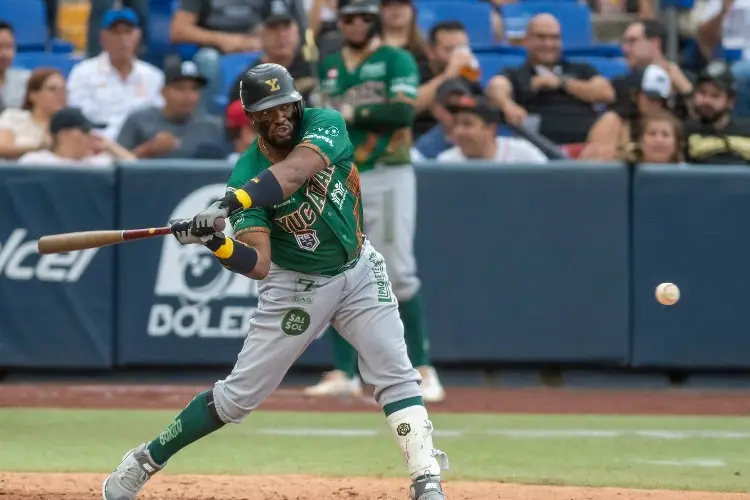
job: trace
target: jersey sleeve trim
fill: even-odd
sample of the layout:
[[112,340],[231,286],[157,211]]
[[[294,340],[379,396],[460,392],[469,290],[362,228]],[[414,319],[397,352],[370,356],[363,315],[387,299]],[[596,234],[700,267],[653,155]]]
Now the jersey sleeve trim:
[[256,232],[270,233],[270,229],[266,227],[262,226],[255,226],[251,227],[248,227],[240,229],[239,230],[235,232],[235,236],[237,237],[243,234],[249,233]]
[[329,157],[316,145],[309,141],[305,141],[298,144],[296,147],[305,147],[311,149],[317,153],[325,162],[326,167],[330,166],[331,162]]

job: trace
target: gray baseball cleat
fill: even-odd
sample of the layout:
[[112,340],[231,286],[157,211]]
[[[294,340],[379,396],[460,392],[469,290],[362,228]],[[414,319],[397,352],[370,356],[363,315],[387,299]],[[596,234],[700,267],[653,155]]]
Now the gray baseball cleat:
[[439,476],[433,476],[427,475],[419,478],[414,481],[410,489],[410,495],[412,500],[445,500],[445,495],[442,490]]
[[162,469],[165,465],[158,465],[151,457],[147,449],[147,444],[143,443],[126,454],[118,467],[107,478],[103,483],[102,492],[102,500],[134,500],[139,492],[151,476]]

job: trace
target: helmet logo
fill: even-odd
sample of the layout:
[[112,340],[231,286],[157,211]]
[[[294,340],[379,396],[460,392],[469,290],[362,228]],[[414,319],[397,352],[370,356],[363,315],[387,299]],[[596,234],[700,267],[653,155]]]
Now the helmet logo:
[[268,85],[271,92],[276,92],[280,90],[280,87],[278,83],[278,78],[273,78],[275,79],[266,80],[264,84]]

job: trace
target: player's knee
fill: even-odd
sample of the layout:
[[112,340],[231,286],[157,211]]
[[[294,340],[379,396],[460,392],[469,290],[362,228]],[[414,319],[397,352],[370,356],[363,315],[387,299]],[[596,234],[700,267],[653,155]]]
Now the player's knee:
[[238,393],[233,386],[225,381],[220,381],[215,384],[214,391],[214,399],[216,406],[216,410],[221,420],[227,423],[239,423],[253,411],[259,404],[254,401],[251,393]]
[[408,379],[394,384],[382,387],[376,387],[374,393],[374,397],[380,406],[384,407],[385,405],[411,398],[418,397],[422,395],[419,385],[419,374],[414,370],[415,373]]

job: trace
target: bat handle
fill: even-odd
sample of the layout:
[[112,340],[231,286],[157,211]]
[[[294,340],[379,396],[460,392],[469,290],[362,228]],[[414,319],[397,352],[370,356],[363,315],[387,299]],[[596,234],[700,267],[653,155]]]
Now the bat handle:
[[147,238],[155,236],[161,236],[171,234],[171,228],[167,226],[162,227],[143,229],[123,230],[121,235],[122,241],[128,241],[138,239]]

